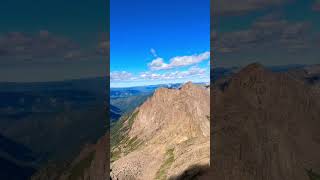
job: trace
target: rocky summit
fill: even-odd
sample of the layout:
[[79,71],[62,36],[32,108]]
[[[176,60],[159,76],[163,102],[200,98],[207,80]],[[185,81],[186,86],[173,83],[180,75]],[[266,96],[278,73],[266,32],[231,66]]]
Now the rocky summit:
[[212,94],[214,111],[213,112],[213,121],[211,133],[212,141],[212,155],[213,167],[211,179],[228,180],[309,180],[316,173],[320,173],[320,135],[319,131],[320,121],[320,103],[319,89],[298,78],[294,77],[289,73],[277,73],[266,70],[262,65],[256,64],[251,64],[232,76],[218,83],[213,86]]
[[121,118],[111,134],[111,178],[122,180],[139,179],[143,180],[160,179],[177,179],[184,176],[192,178],[197,176],[201,176],[201,167],[209,167],[210,155],[210,89],[205,87],[188,82],[178,89],[158,88],[153,95],[144,102],[141,106],[134,110],[132,114]]

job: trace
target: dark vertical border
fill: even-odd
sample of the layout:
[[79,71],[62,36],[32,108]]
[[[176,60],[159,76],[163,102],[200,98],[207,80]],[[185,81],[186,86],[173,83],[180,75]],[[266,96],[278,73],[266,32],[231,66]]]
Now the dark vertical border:
[[107,75],[106,82],[106,112],[107,116],[106,123],[106,142],[107,140],[106,146],[107,144],[106,150],[107,148],[106,157],[106,162],[105,173],[106,173],[105,177],[107,177],[106,179],[110,180],[110,0],[107,0],[107,4],[106,11],[107,21],[106,25],[107,25],[106,39],[109,45],[106,50],[107,58],[106,56],[107,61],[106,66],[107,72],[106,70]]
[[214,71],[214,64],[213,39],[213,31],[214,27],[213,20],[214,11],[213,2],[215,0],[210,0],[210,166],[212,167],[214,163],[213,162],[213,149],[214,145],[213,130],[213,125],[214,121],[213,116],[214,107],[213,109],[214,95],[213,83],[214,77],[213,79]]

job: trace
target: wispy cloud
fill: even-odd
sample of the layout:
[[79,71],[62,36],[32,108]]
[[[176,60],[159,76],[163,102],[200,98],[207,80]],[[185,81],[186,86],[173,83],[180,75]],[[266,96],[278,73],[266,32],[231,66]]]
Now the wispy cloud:
[[239,30],[237,31],[225,32],[218,34],[212,34],[215,36],[211,39],[213,42],[213,51],[220,53],[228,53],[239,52],[243,50],[248,50],[264,46],[276,46],[285,48],[289,50],[292,49],[296,50],[297,48],[302,49],[308,47],[312,42],[307,39],[311,25],[310,23],[306,22],[289,22],[285,20],[280,19],[276,19],[267,15],[265,18],[259,19],[252,24],[248,29]]
[[150,51],[151,53],[155,58],[159,56],[157,54],[155,50],[156,49],[151,48]]
[[84,48],[79,44],[73,40],[67,37],[62,36],[45,30],[42,30],[36,33],[9,32],[0,36],[0,57],[2,57],[2,62],[6,61],[10,62],[11,60],[22,61],[28,60],[45,62],[47,60],[52,60],[56,61],[65,60],[70,60],[91,59],[97,57],[107,56],[108,55],[107,51],[109,46],[109,41],[104,40],[98,40],[98,42],[94,42],[92,47]]
[[[116,83],[139,82],[153,82],[174,81],[189,80],[195,78],[201,80],[208,80],[210,71],[208,66],[201,68],[196,65],[201,62],[210,58],[210,53],[209,51],[198,54],[187,56],[177,56],[170,59],[170,63],[165,63],[164,59],[158,56],[156,50],[152,48],[150,52],[155,59],[151,62],[147,64],[149,68],[149,71],[139,72],[133,73],[125,71],[115,71],[111,72],[110,78],[112,83]],[[186,67],[188,66],[192,66],[187,69],[181,67]],[[163,71],[157,71],[161,69]]]
[[319,0],[317,1],[313,4],[312,9],[314,11],[320,11],[320,1]]
[[110,80],[113,81],[124,81],[131,80],[135,79],[132,73],[131,73],[124,71],[113,71],[115,72],[111,72],[110,75]]
[[112,82],[118,82],[137,81],[142,81],[151,80],[149,81],[156,80],[168,80],[185,79],[194,77],[201,78],[205,78],[209,77],[208,74],[208,70],[204,68],[200,68],[196,66],[193,66],[188,69],[184,71],[179,71],[160,73],[156,73],[151,71],[143,72],[138,75],[133,75],[132,73],[124,71],[119,71],[111,72],[111,76],[110,77]]
[[163,73],[162,74],[158,73],[148,72],[144,72],[140,74],[140,78],[150,80],[166,80],[179,79],[188,78],[196,76],[202,76],[206,74],[206,69],[194,66],[185,71],[179,71]]
[[210,58],[210,53],[211,52],[207,51],[206,52],[189,56],[177,56],[170,59],[170,63],[165,63],[163,58],[155,56],[157,57],[150,63],[148,65],[150,69],[150,70],[154,71],[159,70],[164,70],[171,69],[179,67],[187,66],[196,64],[201,62]]
[[78,45],[70,39],[52,34],[47,31],[43,30],[36,34],[29,34],[18,32],[11,32],[4,35],[0,37],[0,48],[2,52],[7,52],[0,55],[8,57],[27,58],[43,58],[48,56],[51,57],[63,56],[71,51],[78,49]]
[[254,11],[272,6],[279,6],[291,1],[293,0],[215,0],[211,5],[213,9],[213,13],[215,13],[215,15],[234,15],[246,13]]

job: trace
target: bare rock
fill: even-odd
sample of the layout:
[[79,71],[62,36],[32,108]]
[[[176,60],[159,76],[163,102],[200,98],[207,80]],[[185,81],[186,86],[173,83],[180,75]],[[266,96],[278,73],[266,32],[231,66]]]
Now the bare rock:
[[[129,140],[127,142],[133,139],[142,143],[137,148],[124,154],[118,159],[112,163],[111,167],[112,171],[111,175],[112,179],[167,179],[178,175],[182,173],[191,166],[196,165],[209,165],[210,153],[210,110],[210,91],[205,87],[196,85],[188,82],[179,89],[171,89],[163,88],[157,89],[153,95],[135,111],[136,114],[132,123],[127,132],[126,136]],[[117,147],[126,147],[120,145]]]

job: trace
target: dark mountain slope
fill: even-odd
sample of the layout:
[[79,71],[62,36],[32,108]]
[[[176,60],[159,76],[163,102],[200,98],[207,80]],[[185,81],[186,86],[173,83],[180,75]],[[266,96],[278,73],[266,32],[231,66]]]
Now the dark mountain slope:
[[[36,153],[37,157],[41,161],[37,161],[36,166],[41,169],[52,164],[63,164],[73,159],[80,151],[83,146],[88,143],[94,143],[105,133],[107,117],[106,106],[106,88],[107,82],[106,78],[91,78],[57,82],[12,83],[1,82],[0,85],[0,133],[9,138],[19,143],[24,145]],[[9,151],[16,156],[23,156],[18,151]]]
[[231,180],[235,179],[240,180],[308,180],[307,169],[312,169],[316,172],[320,172],[320,133],[319,129],[320,125],[320,99],[318,90],[311,87],[303,81],[293,78],[285,73],[275,73],[267,70],[259,64],[251,64],[222,83],[214,85],[212,94],[213,102],[213,129],[211,129],[211,134],[213,145],[213,150],[211,158],[214,171],[212,174],[213,178]]
[[24,180],[31,176],[35,171],[35,165],[37,160],[36,157],[37,157],[35,153],[31,152],[29,149],[22,145],[15,142],[4,136],[0,134],[0,167],[1,171],[0,175],[0,179],[1,179]]
[[121,110],[118,108],[112,105],[110,105],[110,118],[111,122],[115,121],[119,119],[121,115]]
[[4,179],[17,180],[25,180],[29,178],[35,171],[35,169],[31,167],[19,165],[11,161],[0,157],[0,169],[1,167],[0,179],[6,180]]
[[52,164],[47,167],[42,169],[32,176],[31,180],[92,180],[104,180],[109,179],[109,166],[108,155],[110,151],[108,143],[109,143],[109,138],[107,134],[98,140],[96,144],[92,144],[85,146],[79,154],[70,163],[66,163],[62,165]]

